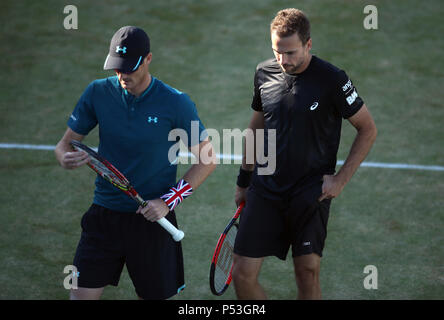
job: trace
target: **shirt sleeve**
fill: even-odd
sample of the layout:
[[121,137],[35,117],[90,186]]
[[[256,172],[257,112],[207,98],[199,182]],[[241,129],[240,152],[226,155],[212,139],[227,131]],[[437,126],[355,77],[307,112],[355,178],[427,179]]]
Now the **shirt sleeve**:
[[359,96],[356,88],[351,80],[344,71],[340,70],[336,75],[333,94],[333,99],[335,107],[344,119],[348,118],[355,114],[363,105],[364,103],[361,97]]
[[82,135],[87,135],[98,123],[96,115],[93,104],[93,100],[94,82],[91,82],[86,89],[78,101],[69,119],[68,120],[67,125],[75,132]]
[[259,85],[259,72],[260,71],[256,70],[254,78],[254,86],[253,99],[251,104],[251,108],[256,111],[263,111],[263,109],[260,92]]
[[181,111],[178,115],[177,128],[184,129],[188,137],[187,141],[181,141],[188,147],[195,146],[205,140],[208,136],[205,128],[198,115],[196,107],[194,103],[187,94],[182,94],[180,103],[181,103],[180,109]]

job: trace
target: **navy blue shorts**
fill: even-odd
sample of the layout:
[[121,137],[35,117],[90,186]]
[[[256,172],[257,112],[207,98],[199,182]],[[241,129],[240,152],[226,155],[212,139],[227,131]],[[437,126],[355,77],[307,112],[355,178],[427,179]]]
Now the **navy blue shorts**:
[[240,224],[233,251],[238,255],[256,258],[268,256],[275,256],[284,261],[291,246],[293,257],[314,253],[322,257],[322,253],[327,233],[327,225],[331,200],[326,199],[319,203],[318,199],[322,193],[322,180],[294,196],[284,200],[272,200],[263,197],[252,188],[248,188],[246,204],[240,216]]
[[[99,288],[109,285],[117,286],[120,278],[121,273],[125,264],[138,296],[144,299],[166,299],[178,293],[184,286],[184,274],[182,250],[181,243],[173,240],[169,233],[164,230],[159,224],[148,221],[140,214],[125,212],[118,212],[93,204],[81,219],[82,232],[73,263],[79,271],[78,286],[86,288]],[[177,226],[174,212],[170,212],[166,217],[170,222]]]

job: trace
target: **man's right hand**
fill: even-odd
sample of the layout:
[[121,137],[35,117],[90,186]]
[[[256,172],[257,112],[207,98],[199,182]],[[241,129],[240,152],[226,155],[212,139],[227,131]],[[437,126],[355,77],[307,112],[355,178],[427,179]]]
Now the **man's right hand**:
[[63,168],[68,169],[74,169],[84,165],[88,162],[89,158],[88,154],[86,152],[82,151],[74,151],[70,152],[65,152],[62,156],[60,160],[60,163]]
[[237,207],[244,201],[246,202],[247,199],[246,194],[247,188],[242,188],[238,186],[236,186],[235,197],[235,203]]
[[66,169],[74,169],[79,167],[87,163],[89,159],[87,153],[83,151],[75,151],[70,144],[71,140],[82,141],[85,136],[78,134],[68,127],[64,135],[61,140],[57,144],[55,150],[55,155],[57,160],[62,167]]

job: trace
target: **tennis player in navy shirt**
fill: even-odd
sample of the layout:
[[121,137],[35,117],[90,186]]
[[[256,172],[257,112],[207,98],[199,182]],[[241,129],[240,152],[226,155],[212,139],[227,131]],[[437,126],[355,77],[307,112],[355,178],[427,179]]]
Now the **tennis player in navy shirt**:
[[[143,198],[150,201],[145,208],[141,208],[130,198],[99,176],[97,177],[93,203],[81,219],[82,232],[73,263],[79,272],[78,289],[71,289],[70,299],[99,299],[106,285],[117,286],[123,266],[126,265],[138,296],[143,299],[166,299],[179,292],[185,285],[181,244],[174,241],[166,231],[154,221],[164,217],[177,226],[174,209],[184,198],[175,196],[174,190],[186,190],[189,195],[209,176],[216,166],[215,155],[199,118],[195,105],[188,95],[169,86],[150,74],[149,67],[152,60],[149,36],[141,29],[130,25],[119,29],[112,38],[108,55],[104,64],[104,70],[115,70],[116,76],[91,82],[82,95],[68,121],[68,128],[55,149],[56,157],[62,167],[68,169],[79,168],[88,162],[87,154],[73,150],[69,142],[74,139],[80,141],[94,128],[98,125],[100,138],[98,153],[109,161],[125,175]],[[178,182],[176,179],[177,165],[169,159],[169,150],[178,141],[169,141],[169,133],[175,129],[183,129],[190,138],[183,142],[198,159]],[[199,139],[195,141],[190,140],[193,123],[199,128]],[[205,156],[198,152],[205,147]]]

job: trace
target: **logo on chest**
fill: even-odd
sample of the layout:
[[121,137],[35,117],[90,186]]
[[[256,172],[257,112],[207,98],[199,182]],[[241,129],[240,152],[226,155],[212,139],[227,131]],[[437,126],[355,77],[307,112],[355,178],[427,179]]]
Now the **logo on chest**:
[[319,104],[318,102],[314,102],[310,107],[311,112],[312,111],[318,108]]
[[147,121],[149,123],[153,123],[157,124],[158,122],[158,117],[156,117],[148,116]]

